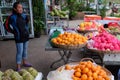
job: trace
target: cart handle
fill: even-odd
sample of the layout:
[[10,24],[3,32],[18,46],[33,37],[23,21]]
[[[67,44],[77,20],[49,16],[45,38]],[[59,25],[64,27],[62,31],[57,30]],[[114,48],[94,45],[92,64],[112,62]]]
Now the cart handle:
[[87,61],[92,61],[94,63],[96,62],[91,58],[83,58],[83,60],[82,58],[80,62]]

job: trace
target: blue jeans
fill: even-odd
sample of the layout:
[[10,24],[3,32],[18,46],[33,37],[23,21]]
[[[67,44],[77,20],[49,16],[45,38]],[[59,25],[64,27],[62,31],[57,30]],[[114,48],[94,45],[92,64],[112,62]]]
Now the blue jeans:
[[23,59],[27,59],[27,54],[28,44],[28,40],[27,42],[21,43],[16,43],[17,52],[16,57],[16,62],[17,64],[21,64],[21,63]]

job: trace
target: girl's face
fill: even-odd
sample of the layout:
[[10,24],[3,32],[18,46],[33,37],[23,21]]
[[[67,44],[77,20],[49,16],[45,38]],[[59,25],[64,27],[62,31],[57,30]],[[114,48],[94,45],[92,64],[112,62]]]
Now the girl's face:
[[18,4],[15,10],[16,10],[16,12],[20,14],[23,13],[23,8],[21,4]]

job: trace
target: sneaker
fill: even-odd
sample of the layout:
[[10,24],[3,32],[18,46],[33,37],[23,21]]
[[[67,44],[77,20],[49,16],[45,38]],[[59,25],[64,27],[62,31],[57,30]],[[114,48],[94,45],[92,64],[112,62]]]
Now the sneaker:
[[24,67],[32,67],[32,65],[28,63],[27,64],[23,64]]
[[16,70],[18,73],[21,69],[22,68],[17,68]]

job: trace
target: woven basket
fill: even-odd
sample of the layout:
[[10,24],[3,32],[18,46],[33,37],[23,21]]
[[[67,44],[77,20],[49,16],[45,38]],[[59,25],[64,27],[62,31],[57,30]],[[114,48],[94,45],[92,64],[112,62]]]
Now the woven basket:
[[66,49],[79,49],[85,47],[87,43],[79,45],[74,46],[70,45],[60,45],[53,43],[54,46],[59,48]]
[[97,32],[99,30],[77,30],[78,33],[84,33],[93,32]]
[[[93,59],[89,58],[83,58],[80,62],[76,62],[68,63],[68,65],[72,66],[76,66],[77,65],[81,62],[90,60],[91,61],[96,65],[97,65]],[[105,68],[105,67],[101,67],[107,74],[110,78],[112,74],[108,69]],[[59,71],[60,71],[65,69],[65,65],[62,66],[57,69]]]
[[90,49],[89,48],[87,49],[97,53],[107,54],[120,53],[120,51],[110,51],[106,50],[102,51],[102,50]]

